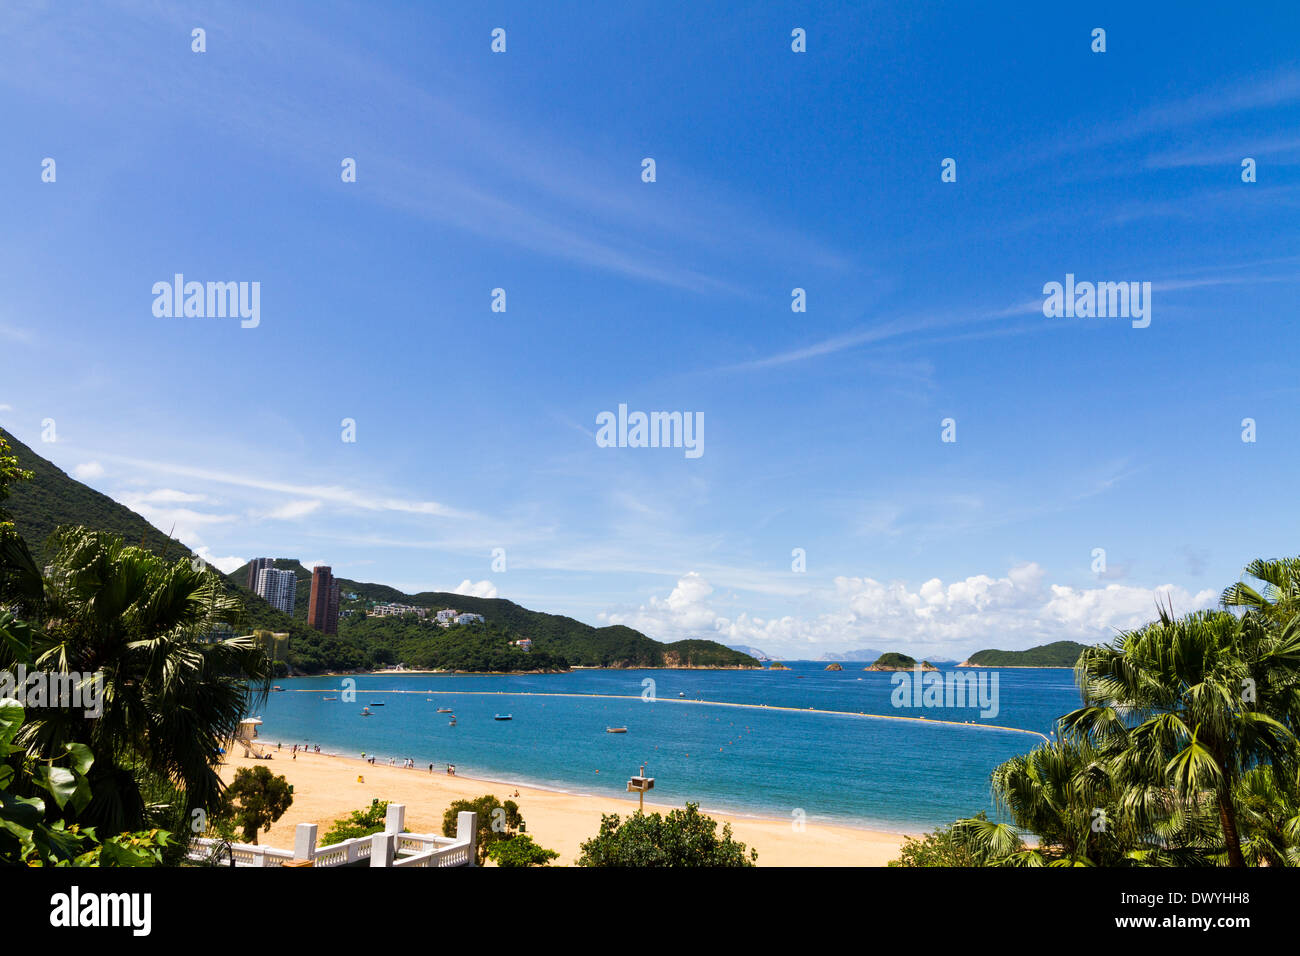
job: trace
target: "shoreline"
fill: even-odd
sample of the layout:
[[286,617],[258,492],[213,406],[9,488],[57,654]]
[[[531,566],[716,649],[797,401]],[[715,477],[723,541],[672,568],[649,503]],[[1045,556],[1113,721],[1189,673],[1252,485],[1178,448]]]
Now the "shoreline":
[[[290,750],[278,750],[262,736],[256,743],[275,758],[269,761],[236,755],[238,743],[229,748],[219,770],[228,784],[238,768],[266,766],[294,786],[294,804],[259,840],[264,845],[291,848],[296,823],[317,823],[319,846],[332,822],[379,799],[406,805],[407,828],[415,832],[441,831],[441,816],[451,802],[494,792],[500,800],[515,799],[527,824],[527,831],[542,845],[561,854],[553,865],[574,865],[581,842],[598,834],[602,814],[616,813],[625,818],[636,811],[637,801],[629,795],[593,794],[500,779],[447,774],[438,768],[389,766],[339,754],[300,752],[294,760]],[[701,811],[722,824],[731,823],[734,838],[759,851],[759,866],[883,866],[897,855],[908,833],[837,823],[806,822],[799,830],[793,820],[701,807]],[[664,813],[681,807],[647,802],[647,811]]]

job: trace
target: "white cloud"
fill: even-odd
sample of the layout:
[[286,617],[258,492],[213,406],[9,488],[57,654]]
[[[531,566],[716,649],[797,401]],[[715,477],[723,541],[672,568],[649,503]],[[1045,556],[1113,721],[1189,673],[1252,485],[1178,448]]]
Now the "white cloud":
[[182,476],[201,481],[207,481],[264,491],[268,491],[327,501],[345,507],[370,511],[387,511],[457,518],[474,517],[433,501],[424,501],[377,496],[369,492],[340,486],[304,485],[260,479],[232,473],[168,462],[153,461],[109,454],[104,457],[138,468]]
[[229,574],[245,564],[247,559],[236,556],[217,556],[212,554],[206,546],[195,549],[194,553],[211,565],[217,568],[224,573]]
[[97,461],[92,461],[74,466],[73,470],[73,474],[78,480],[85,481],[104,476],[105,470],[102,465]]
[[280,520],[292,520],[303,517],[314,512],[321,507],[322,502],[318,500],[300,500],[290,502],[277,508],[266,514],[268,518]]
[[453,592],[457,594],[482,598],[497,598],[498,590],[490,580],[482,580],[476,583],[472,582],[467,578],[456,587]]
[[884,650],[912,648],[923,654],[964,655],[985,647],[1018,649],[1064,639],[1092,643],[1110,640],[1118,630],[1137,628],[1155,617],[1157,604],[1172,602],[1177,613],[1214,606],[1219,594],[1208,589],[1194,594],[1171,584],[1147,588],[1111,584],[1091,589],[1047,584],[1045,570],[1033,562],[1012,567],[1004,576],[975,575],[946,584],[935,577],[913,588],[904,582],[880,582],[870,578],[838,577],[822,597],[827,610],[814,616],[769,618],[723,612],[711,605],[712,586],[695,571],[681,577],[667,597],[654,597],[634,611],[600,615],[606,623],[631,626],[663,641],[702,636],[729,644],[749,644],[775,654],[816,656],[867,646]]
[[171,504],[200,503],[210,501],[206,495],[184,492],[168,488],[160,488],[152,491],[134,494],[130,496],[133,501],[154,504]]

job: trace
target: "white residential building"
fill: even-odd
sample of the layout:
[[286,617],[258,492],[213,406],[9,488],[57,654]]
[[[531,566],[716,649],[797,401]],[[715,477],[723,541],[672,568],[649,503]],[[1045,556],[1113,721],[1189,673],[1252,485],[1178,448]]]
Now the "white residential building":
[[454,609],[445,609],[437,611],[436,616],[437,623],[445,627],[449,625],[460,613]]
[[278,610],[290,615],[294,612],[297,578],[294,572],[290,570],[280,571],[270,566],[258,569],[255,592]]
[[467,613],[456,616],[455,623],[459,625],[463,625],[486,622],[484,616],[477,614]]

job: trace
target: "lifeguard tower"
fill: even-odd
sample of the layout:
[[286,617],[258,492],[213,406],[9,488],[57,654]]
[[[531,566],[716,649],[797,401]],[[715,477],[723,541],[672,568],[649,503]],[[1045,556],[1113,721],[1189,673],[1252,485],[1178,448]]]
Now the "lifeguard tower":
[[235,743],[243,746],[245,758],[252,756],[258,759],[264,759],[265,755],[255,741],[258,734],[257,728],[263,723],[260,719],[250,717],[240,721],[236,734]]
[[641,771],[639,776],[633,776],[629,781],[627,787],[627,792],[637,792],[639,795],[639,812],[643,812],[644,806],[644,793],[654,788],[654,778],[645,776],[645,766],[644,762],[641,766]]

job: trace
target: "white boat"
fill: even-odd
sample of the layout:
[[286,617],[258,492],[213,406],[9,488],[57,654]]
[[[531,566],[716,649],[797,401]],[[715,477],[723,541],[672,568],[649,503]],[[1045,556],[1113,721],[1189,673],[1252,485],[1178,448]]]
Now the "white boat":
[[505,721],[512,720],[512,714],[494,714],[494,720],[501,721]]

